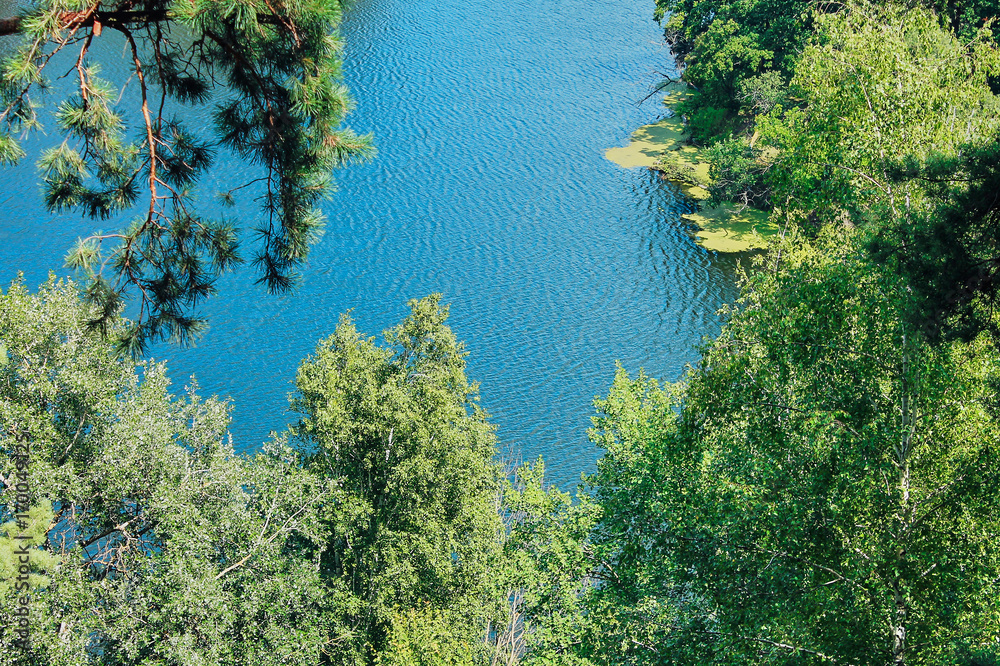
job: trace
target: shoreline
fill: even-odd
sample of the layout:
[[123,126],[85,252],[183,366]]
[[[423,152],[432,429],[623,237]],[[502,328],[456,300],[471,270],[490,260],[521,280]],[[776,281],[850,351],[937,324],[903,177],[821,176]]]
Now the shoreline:
[[687,196],[697,202],[698,212],[683,214],[681,218],[693,226],[695,242],[710,251],[731,253],[759,250],[767,247],[769,238],[779,233],[779,226],[771,221],[769,212],[727,202],[717,206],[706,206],[711,184],[708,162],[702,159],[703,149],[691,145],[686,125],[673,107],[697,94],[688,84],[680,81],[670,83],[662,89],[666,92],[662,102],[670,115],[654,123],[642,126],[632,133],[628,146],[610,148],[605,151],[605,158],[627,169],[643,167],[661,172],[665,178],[679,185]]

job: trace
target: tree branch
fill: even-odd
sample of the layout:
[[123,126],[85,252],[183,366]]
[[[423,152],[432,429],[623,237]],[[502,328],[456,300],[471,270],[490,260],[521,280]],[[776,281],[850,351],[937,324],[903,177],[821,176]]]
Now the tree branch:
[[302,505],[299,509],[286,519],[282,525],[274,531],[268,539],[264,540],[263,538],[273,514],[269,513],[266,517],[264,525],[261,532],[256,542],[251,548],[247,555],[216,575],[215,580],[219,580],[231,571],[240,567],[246,563],[258,550],[262,545],[268,545],[272,542],[280,535],[288,532],[288,527],[290,523],[321,497],[324,494],[321,492],[315,496],[308,502]]
[[[752,406],[758,406],[771,407],[784,410],[808,415],[812,414],[816,411],[823,413],[830,413],[826,410],[807,410],[777,403],[765,402],[757,402],[755,403],[748,403]],[[861,435],[857,431],[839,419],[833,418],[831,422],[840,427],[860,439]]]
[[[109,21],[130,25],[160,23],[171,19],[168,11],[163,9],[157,10],[133,11],[128,10],[96,12],[81,20],[82,12],[63,12],[62,17],[62,28],[79,27],[93,27],[97,24],[103,24]],[[22,33],[24,27],[22,17],[0,18],[0,37]],[[298,37],[293,25],[288,21],[275,14],[257,14],[257,21],[268,25],[284,27],[292,32],[298,42]]]
[[[61,29],[85,27],[92,27],[109,22],[114,22],[122,24],[130,24],[160,22],[168,20],[169,16],[167,10],[152,10],[148,11],[64,12],[61,17]],[[22,17],[12,17],[0,19],[0,37],[21,33],[24,27]]]
[[[810,654],[833,663],[843,663],[834,657],[815,650],[762,638],[732,633],[721,632],[709,630],[687,629],[680,627],[672,627],[673,629],[681,631],[689,631],[721,637],[729,637],[759,643],[794,652]],[[844,666],[850,666],[848,663]]]

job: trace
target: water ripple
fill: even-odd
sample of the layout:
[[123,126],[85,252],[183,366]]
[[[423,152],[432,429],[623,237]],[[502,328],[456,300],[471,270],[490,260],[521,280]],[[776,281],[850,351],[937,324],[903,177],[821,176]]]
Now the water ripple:
[[[251,450],[295,417],[284,412],[298,363],[336,324],[338,314],[352,308],[360,329],[374,334],[405,316],[405,300],[440,291],[452,305],[451,324],[470,349],[468,374],[482,385],[483,403],[492,413],[502,439],[529,460],[545,454],[551,479],[569,485],[592,468],[598,452],[585,440],[593,397],[607,392],[617,359],[633,372],[643,365],[648,373],[672,382],[696,356],[693,345],[718,331],[717,309],[733,298],[737,257],[721,257],[696,246],[679,215],[692,209],[678,189],[648,171],[626,171],[602,158],[605,148],[625,144],[631,131],[662,114],[655,101],[636,106],[671,63],[647,0],[610,0],[597,4],[580,0],[440,0],[434,3],[405,3],[401,0],[353,0],[344,25],[347,82],[358,102],[350,126],[377,135],[378,159],[338,173],[339,191],[326,206],[329,222],[294,295],[266,298],[247,273],[228,277],[219,284],[222,295],[203,308],[212,328],[195,349],[157,346],[155,356],[168,358],[178,385],[195,372],[205,392],[234,398],[234,436],[238,449]],[[30,164],[9,171],[4,193],[8,214],[0,229],[0,280],[9,281],[20,268],[34,284],[60,262],[71,241],[94,226],[74,216],[50,216],[42,212],[35,171]],[[212,176],[221,184],[232,172]]]

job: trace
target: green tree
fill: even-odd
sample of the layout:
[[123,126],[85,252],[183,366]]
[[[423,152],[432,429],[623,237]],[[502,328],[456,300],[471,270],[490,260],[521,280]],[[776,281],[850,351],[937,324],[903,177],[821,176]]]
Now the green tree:
[[710,174],[712,181],[709,188],[714,202],[735,201],[747,206],[765,209],[770,206],[771,189],[768,183],[768,172],[771,167],[770,157],[758,148],[750,145],[746,138],[740,137],[720,141],[705,152],[710,164]]
[[[55,76],[69,76],[77,91],[60,102],[54,116],[61,138],[38,159],[48,208],[52,210],[75,210],[98,220],[139,211],[122,231],[83,238],[66,260],[90,276],[87,299],[99,306],[88,325],[106,332],[124,295],[138,295],[138,321],[122,331],[123,346],[137,353],[151,340],[168,337],[185,340],[204,324],[191,310],[215,291],[215,278],[241,261],[239,233],[227,219],[198,212],[193,189],[223,151],[254,166],[246,180],[221,194],[226,202],[242,191],[261,203],[251,260],[269,291],[288,290],[324,222],[318,203],[331,191],[331,171],[343,163],[372,154],[369,140],[340,127],[352,104],[340,80],[339,0],[195,0],[102,1],[38,0],[17,17],[0,20],[0,36],[21,34],[23,44],[0,65],[0,162],[14,162],[25,155],[16,136],[42,129],[37,99]],[[136,89],[121,92],[101,77],[93,54],[122,52],[132,73],[128,84]],[[215,105],[212,131],[190,127],[183,104]],[[110,48],[95,48],[103,40]]]
[[523,465],[517,469],[504,494],[504,507],[509,523],[509,532],[505,547],[505,577],[512,603],[511,625],[509,629],[514,654],[523,656],[521,663],[527,666],[593,666],[588,656],[600,648],[610,627],[601,623],[602,616],[590,613],[585,603],[589,592],[595,584],[607,583],[596,578],[590,541],[592,529],[599,514],[599,507],[582,494],[574,504],[570,495],[554,487],[544,487],[544,462],[540,459],[533,465]]
[[425,607],[394,612],[389,643],[375,658],[376,666],[466,666],[473,664],[482,651],[474,638],[471,642],[468,632],[461,630],[461,621]]
[[923,190],[917,182],[894,182],[891,165],[909,155],[925,156],[933,151],[954,156],[962,145],[980,136],[993,134],[1000,118],[1000,107],[987,82],[1000,64],[990,31],[984,28],[970,44],[963,44],[939,24],[937,17],[926,9],[853,3],[845,11],[816,17],[816,32],[797,61],[789,95],[800,102],[791,108],[776,107],[756,120],[761,142],[780,151],[769,177],[774,205],[803,222],[849,221],[856,224],[873,211],[899,220],[919,209]]
[[701,93],[684,104],[682,111],[689,116],[693,138],[702,142],[713,142],[736,129],[737,113],[742,111],[752,116],[760,111],[755,100],[743,94],[747,86],[763,80],[787,80],[793,71],[795,60],[811,30],[810,2],[802,0],[755,0],[735,2],[728,0],[656,0],[656,17],[665,20],[664,27],[673,51],[684,66],[683,78]]
[[599,663],[782,664],[823,663],[904,665],[953,663],[971,652],[995,653],[1000,622],[997,587],[1000,582],[1000,471],[995,464],[1000,423],[993,386],[1000,368],[985,340],[930,346],[910,329],[902,312],[907,293],[898,277],[865,261],[849,234],[826,231],[813,247],[798,237],[780,248],[745,286],[741,306],[684,385],[665,393],[644,376],[632,381],[621,371],[607,399],[600,402],[595,438],[607,450],[591,483],[602,514],[592,536],[596,556],[622,585],[595,586],[590,606],[603,599],[616,609],[617,623],[607,623],[623,640]]
[[[76,286],[51,281],[33,296],[17,281],[0,298],[0,339],[5,347],[0,372],[0,518],[5,536],[0,538],[0,567],[6,567],[13,515],[26,498],[33,507],[27,530],[14,523],[15,530],[32,538],[30,589],[0,598],[0,624],[13,627],[21,596],[29,596],[30,648],[24,651],[9,630],[0,635],[4,664],[147,663],[316,664],[336,629],[316,563],[326,536],[318,510],[337,490],[304,470],[293,452],[276,441],[251,461],[234,455],[228,433],[228,405],[215,399],[201,400],[192,387],[182,399],[171,398],[163,365],[133,362],[116,354],[111,343],[85,333],[80,322],[94,316],[93,307],[82,304]],[[112,327],[128,326],[115,317]]]
[[504,600],[497,578],[502,531],[498,510],[502,474],[496,458],[495,430],[477,404],[477,387],[468,383],[464,372],[466,352],[445,323],[448,312],[437,295],[410,302],[411,313],[401,324],[385,332],[386,347],[360,335],[348,316],[343,316],[335,332],[300,366],[292,408],[303,416],[293,431],[309,470],[334,482],[340,494],[324,515],[330,536],[319,559],[326,586],[345,597],[345,634],[338,639],[333,664],[372,664],[379,654],[391,649],[405,655],[405,633],[416,640],[435,634],[477,647],[480,659],[486,657],[489,625],[503,617]]

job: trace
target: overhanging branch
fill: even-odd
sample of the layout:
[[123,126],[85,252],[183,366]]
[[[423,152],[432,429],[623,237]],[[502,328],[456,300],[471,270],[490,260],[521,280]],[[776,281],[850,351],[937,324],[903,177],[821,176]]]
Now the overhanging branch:
[[[164,9],[144,11],[100,11],[91,13],[83,12],[65,12],[62,16],[62,29],[88,27],[113,22],[131,27],[163,22],[170,19],[168,11]],[[0,18],[0,37],[22,33],[24,27],[24,17],[19,17]],[[294,26],[290,26],[290,22],[274,14],[258,14],[257,21],[265,24],[285,27],[294,33]]]
[[[166,10],[152,10],[148,11],[108,11],[86,12],[66,12],[61,15],[61,29],[92,27],[110,22],[130,25],[160,22],[168,19],[168,14]],[[23,17],[12,17],[0,19],[0,36],[5,36],[17,34],[23,31]]]

